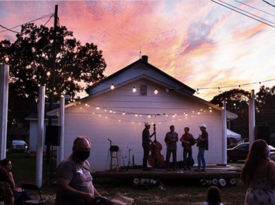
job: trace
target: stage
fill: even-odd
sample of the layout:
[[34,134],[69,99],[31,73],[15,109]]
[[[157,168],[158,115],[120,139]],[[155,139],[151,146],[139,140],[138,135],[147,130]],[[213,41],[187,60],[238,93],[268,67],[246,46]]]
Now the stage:
[[105,178],[128,179],[140,178],[145,179],[160,179],[158,180],[165,179],[213,179],[217,178],[218,179],[222,178],[225,179],[240,178],[241,170],[235,167],[228,165],[217,165],[215,164],[211,165],[207,165],[205,172],[197,172],[193,171],[198,167],[194,166],[192,171],[185,171],[181,169],[166,171],[166,169],[156,169],[152,168],[148,171],[144,171],[139,168],[124,168],[117,171],[112,171],[108,170],[104,171],[97,171],[92,173],[93,178]]

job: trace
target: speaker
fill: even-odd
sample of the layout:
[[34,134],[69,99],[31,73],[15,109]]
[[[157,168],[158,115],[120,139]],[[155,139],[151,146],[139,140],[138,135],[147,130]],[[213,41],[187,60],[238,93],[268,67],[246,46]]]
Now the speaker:
[[50,145],[59,146],[60,144],[60,139],[61,127],[59,126],[51,125],[47,125],[46,128],[45,141],[45,145]]
[[267,144],[270,144],[271,132],[270,127],[268,126],[257,126],[256,129],[256,139],[261,139],[265,140]]

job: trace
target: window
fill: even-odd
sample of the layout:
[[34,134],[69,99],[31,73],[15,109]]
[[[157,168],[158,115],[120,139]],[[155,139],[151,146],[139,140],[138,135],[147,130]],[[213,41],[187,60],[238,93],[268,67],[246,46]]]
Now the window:
[[140,95],[147,95],[147,85],[141,85],[140,88]]

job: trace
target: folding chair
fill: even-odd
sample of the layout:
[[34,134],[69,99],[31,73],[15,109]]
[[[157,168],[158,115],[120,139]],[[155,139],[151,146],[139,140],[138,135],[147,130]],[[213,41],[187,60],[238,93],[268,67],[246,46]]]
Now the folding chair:
[[35,204],[39,205],[42,204],[42,205],[46,202],[42,197],[42,195],[40,189],[34,184],[21,184],[21,187],[23,191],[28,190],[38,191],[37,192],[37,197],[38,195],[39,199],[33,199],[27,200],[23,199],[23,204]]

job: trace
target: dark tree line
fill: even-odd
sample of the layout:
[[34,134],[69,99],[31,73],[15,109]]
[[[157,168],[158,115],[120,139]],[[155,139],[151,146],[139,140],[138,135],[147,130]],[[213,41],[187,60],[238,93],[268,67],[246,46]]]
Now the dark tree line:
[[[224,92],[214,97],[210,102],[221,107],[223,106],[224,99],[226,102],[226,106],[227,110],[232,112],[238,115],[237,119],[231,121],[230,128],[234,131],[241,134],[243,138],[248,138],[249,134],[249,127],[248,122],[249,124],[248,114],[249,104],[250,92],[239,89],[234,89],[229,91]],[[259,90],[255,95],[255,110],[256,126],[266,126],[270,127],[271,133],[275,133],[275,94],[275,85],[271,88],[263,86],[261,86]]]
[[[29,112],[31,103],[35,103],[38,98],[38,94],[39,86],[45,85],[46,89],[46,101],[49,100],[49,96],[53,93],[54,101],[59,101],[61,94],[70,95],[73,100],[78,92],[85,90],[84,84],[90,85],[97,82],[104,78],[103,72],[105,71],[106,65],[102,52],[94,43],[87,43],[84,45],[73,37],[73,32],[67,30],[66,26],[58,26],[56,36],[56,62],[55,60],[56,68],[54,72],[53,67],[53,58],[52,54],[53,34],[53,27],[49,28],[44,26],[39,27],[33,24],[27,24],[22,26],[21,32],[16,35],[16,40],[12,43],[7,40],[0,41],[0,62],[5,63],[7,58],[10,66],[9,104],[8,128],[25,126],[24,119]],[[51,76],[55,73],[55,83],[52,90]]]

